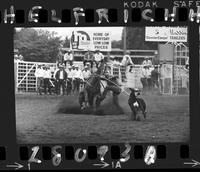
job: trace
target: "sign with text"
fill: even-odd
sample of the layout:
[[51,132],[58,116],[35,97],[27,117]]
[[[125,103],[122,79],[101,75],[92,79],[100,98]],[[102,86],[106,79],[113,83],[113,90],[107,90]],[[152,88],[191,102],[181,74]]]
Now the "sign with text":
[[93,32],[77,31],[73,31],[72,34],[70,43],[71,49],[82,50],[89,50],[93,51],[97,50],[104,51],[111,51],[111,33],[109,32],[99,32],[101,31]]
[[145,27],[145,41],[160,42],[187,42],[187,38],[188,32],[187,27],[168,27],[162,26],[164,27]]
[[87,32],[83,31],[73,31],[72,34],[70,44],[70,49],[82,50],[86,50],[90,49],[91,45],[91,34],[90,36]]
[[94,50],[107,51],[111,51],[111,33],[109,32],[94,32],[92,33],[93,39],[93,48]]

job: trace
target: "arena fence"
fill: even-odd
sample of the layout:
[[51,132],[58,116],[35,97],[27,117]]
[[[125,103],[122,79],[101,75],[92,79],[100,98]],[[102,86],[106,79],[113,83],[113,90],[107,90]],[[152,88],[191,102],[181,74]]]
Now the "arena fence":
[[[168,65],[166,69],[163,67],[160,68],[161,73],[160,84],[162,85],[161,90],[162,94],[188,94],[189,92],[189,75],[186,71],[183,66],[177,65]],[[37,88],[37,80],[34,74],[36,69],[38,65],[49,65],[52,72],[52,78],[53,76],[54,71],[56,68],[56,63],[48,63],[34,62],[16,61],[15,64],[15,89],[16,93],[32,92],[36,92]],[[112,67],[111,70],[113,75],[118,76],[122,84],[126,87],[138,88],[142,88],[142,85],[140,79],[142,76],[142,66],[140,65],[134,65],[133,69],[131,73],[125,71],[125,67],[122,66],[118,67]],[[82,68],[83,65],[82,62],[76,62],[73,64],[77,65]],[[123,81],[125,77],[125,74],[127,78],[127,82],[123,83]]]

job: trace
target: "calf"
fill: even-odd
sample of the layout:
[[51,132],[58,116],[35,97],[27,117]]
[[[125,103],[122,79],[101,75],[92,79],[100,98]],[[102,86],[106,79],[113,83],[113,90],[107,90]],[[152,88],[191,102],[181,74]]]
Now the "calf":
[[141,98],[138,98],[136,97],[140,95],[140,90],[136,90],[136,89],[129,88],[131,92],[128,100],[128,103],[132,111],[131,120],[137,120],[137,116],[138,112],[140,112],[141,111],[144,117],[145,120],[146,118],[146,105],[145,101]]

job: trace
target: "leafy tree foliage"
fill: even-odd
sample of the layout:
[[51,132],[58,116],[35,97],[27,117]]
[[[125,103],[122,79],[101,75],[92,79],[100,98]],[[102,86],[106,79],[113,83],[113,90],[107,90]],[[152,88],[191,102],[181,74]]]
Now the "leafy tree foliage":
[[154,50],[158,48],[158,44],[154,42],[146,42],[145,39],[145,27],[127,27],[123,29],[122,36],[122,41],[124,41],[124,33],[126,28],[126,45],[127,47],[125,48],[129,49],[146,50],[150,50],[150,49]]
[[24,28],[19,31],[15,30],[14,35],[14,48],[19,50],[20,54],[23,56],[25,61],[29,61],[46,62],[55,62],[57,58],[59,50],[59,48],[61,45],[61,41],[60,37],[57,37],[55,32],[51,32],[43,30],[38,30],[40,31],[30,28]]
[[113,48],[118,48],[123,49],[123,45],[122,40],[117,41],[115,40],[111,42],[112,49]]
[[65,40],[63,42],[63,47],[70,48],[70,38],[69,38],[66,36]]

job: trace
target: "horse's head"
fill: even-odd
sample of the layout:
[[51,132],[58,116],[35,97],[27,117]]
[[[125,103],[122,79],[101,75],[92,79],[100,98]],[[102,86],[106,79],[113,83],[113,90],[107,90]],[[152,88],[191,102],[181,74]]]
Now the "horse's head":
[[100,86],[100,76],[97,74],[93,73],[89,78],[86,83],[85,88],[91,92],[99,92],[101,84]]

